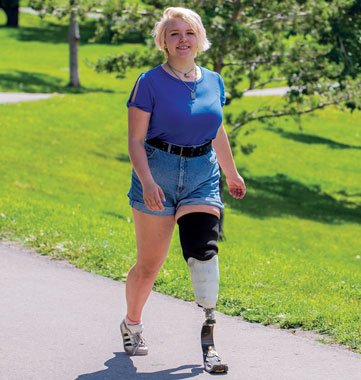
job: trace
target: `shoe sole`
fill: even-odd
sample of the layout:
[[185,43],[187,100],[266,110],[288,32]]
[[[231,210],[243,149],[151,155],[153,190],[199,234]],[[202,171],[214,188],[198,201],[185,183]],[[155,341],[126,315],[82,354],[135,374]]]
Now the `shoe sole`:
[[206,372],[211,373],[227,373],[228,371],[228,365],[226,364],[215,364],[209,371],[206,367],[205,370]]

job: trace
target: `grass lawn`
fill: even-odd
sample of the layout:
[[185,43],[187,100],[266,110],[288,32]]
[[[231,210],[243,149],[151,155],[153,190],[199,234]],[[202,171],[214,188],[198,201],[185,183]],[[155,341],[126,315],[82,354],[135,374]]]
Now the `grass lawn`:
[[[349,114],[330,108],[304,118],[302,132],[292,120],[278,120],[272,129],[253,122],[238,137],[236,152],[237,166],[245,178],[248,192],[244,200],[236,201],[226,196],[225,230],[227,239],[220,243],[220,260],[221,282],[218,310],[251,321],[277,325],[283,328],[298,328],[311,329],[325,334],[325,341],[341,342],[361,354],[361,169],[361,138],[360,111]],[[67,87],[67,44],[57,36],[48,42],[43,35],[52,26],[32,16],[21,14],[23,29],[15,30],[0,28],[2,55],[0,62],[0,91],[17,91],[56,92],[56,96],[46,101],[0,105],[0,238],[15,240],[57,258],[65,259],[85,269],[123,281],[136,256],[133,224],[126,194],[129,188],[131,167],[127,154],[126,100],[137,75],[137,70],[130,71],[126,79],[118,80],[111,75],[94,73],[81,59],[94,60],[98,57],[133,47],[128,44],[117,46],[83,43],[80,50],[80,73],[84,91],[74,95]],[[168,257],[156,281],[155,290],[188,300],[193,299],[187,266],[183,260],[176,232]],[[278,97],[252,98],[230,104],[224,111],[233,113],[243,108],[251,109],[263,102],[280,102]],[[257,146],[253,154],[244,156],[238,146],[249,143]]]

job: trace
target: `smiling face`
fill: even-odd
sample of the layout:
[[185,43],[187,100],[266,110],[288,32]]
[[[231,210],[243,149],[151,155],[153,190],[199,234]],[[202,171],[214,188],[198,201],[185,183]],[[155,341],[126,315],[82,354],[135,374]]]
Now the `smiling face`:
[[166,28],[164,46],[167,51],[169,57],[180,59],[178,58],[185,59],[190,58],[194,59],[196,55],[198,46],[197,37],[194,31],[189,24],[180,18],[172,18],[168,23]]

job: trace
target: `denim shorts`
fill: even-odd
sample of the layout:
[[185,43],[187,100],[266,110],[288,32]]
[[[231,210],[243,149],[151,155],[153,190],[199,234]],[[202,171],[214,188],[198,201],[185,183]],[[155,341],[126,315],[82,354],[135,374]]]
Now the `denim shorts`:
[[178,208],[183,205],[197,205],[201,204],[210,205],[223,209],[224,207],[220,197],[219,188],[219,183],[220,173],[218,164],[216,154],[213,148],[206,155],[195,157],[182,157],[178,155],[166,152],[145,143],[145,150],[147,155],[149,167],[155,182],[160,186],[164,193],[166,201],[163,203],[164,211],[154,211],[147,208],[144,204],[142,186],[137,175],[133,168],[132,175],[131,187],[128,193],[129,202],[132,207],[146,214],[168,216],[175,215]]

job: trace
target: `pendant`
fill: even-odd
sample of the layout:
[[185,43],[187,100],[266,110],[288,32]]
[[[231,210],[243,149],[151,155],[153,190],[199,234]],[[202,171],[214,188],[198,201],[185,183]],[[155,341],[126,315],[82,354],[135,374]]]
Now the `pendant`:
[[191,91],[191,97],[194,101],[196,98],[196,96],[195,91]]

